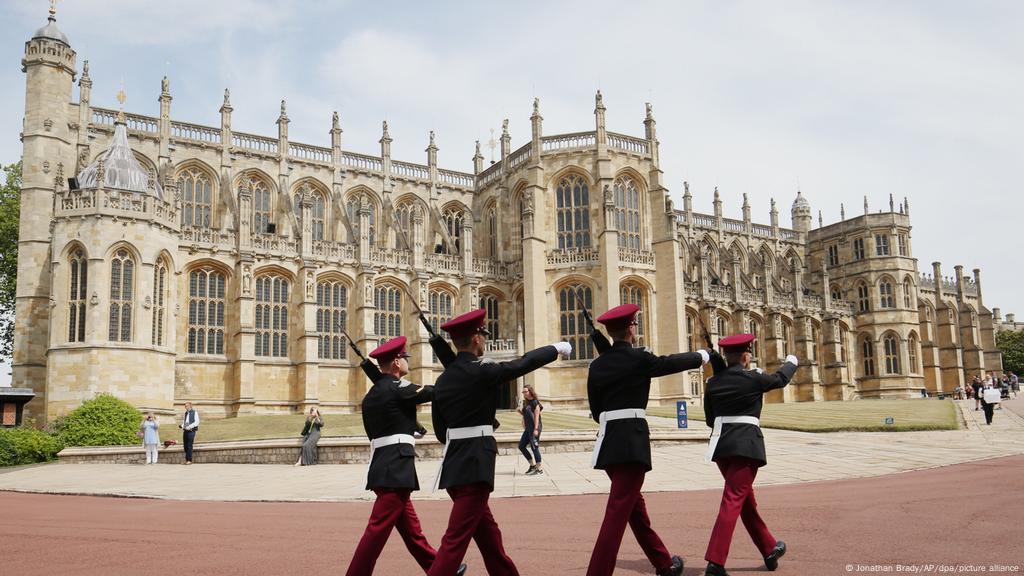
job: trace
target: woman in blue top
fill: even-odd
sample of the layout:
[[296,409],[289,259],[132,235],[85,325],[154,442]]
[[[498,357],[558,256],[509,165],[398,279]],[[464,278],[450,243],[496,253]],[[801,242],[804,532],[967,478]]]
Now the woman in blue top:
[[[526,384],[523,388],[523,406],[518,410],[523,416],[523,423],[524,429],[519,444],[520,450],[530,465],[526,475],[539,475],[544,474],[541,461],[541,455],[539,449],[539,438],[542,430],[541,415],[543,408],[532,385]],[[527,449],[527,445],[532,451],[532,455]]]
[[142,434],[143,442],[146,453],[146,464],[156,464],[158,457],[158,447],[160,442],[158,432],[159,425],[152,412],[147,412],[145,417],[140,427]]

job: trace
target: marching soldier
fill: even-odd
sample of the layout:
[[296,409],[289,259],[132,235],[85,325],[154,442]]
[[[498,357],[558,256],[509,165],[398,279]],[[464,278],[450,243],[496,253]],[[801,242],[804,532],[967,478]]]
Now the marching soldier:
[[[369,354],[380,365],[380,375],[363,399],[362,412],[364,427],[371,442],[371,455],[366,487],[377,495],[365,532],[357,546],[346,576],[370,575],[393,527],[397,529],[407,548],[425,572],[435,563],[436,553],[424,536],[410,496],[412,491],[419,489],[415,465],[415,439],[413,435],[419,427],[416,418],[416,406],[434,399],[434,389],[430,386],[417,386],[403,379],[409,371],[406,337],[400,336],[383,344]],[[465,564],[441,573],[461,575],[465,573]],[[368,375],[376,373],[368,360],[364,360],[361,367]]]
[[613,573],[625,526],[629,524],[638,542],[659,575],[679,576],[683,569],[683,558],[670,554],[652,527],[641,492],[646,472],[652,469],[648,426],[645,417],[651,379],[699,367],[708,361],[709,355],[706,351],[657,356],[641,348],[634,348],[637,341],[636,317],[639,307],[633,304],[624,304],[608,311],[596,320],[604,324],[613,341],[612,346],[591,363],[588,378],[588,396],[592,417],[601,425],[592,461],[594,468],[605,470],[612,482],[604,518],[587,571],[588,576],[609,575]]
[[489,494],[493,491],[497,445],[493,435],[493,424],[496,413],[496,390],[499,385],[518,378],[555,360],[559,354],[566,358],[571,352],[571,346],[565,341],[528,352],[520,359],[504,362],[482,362],[488,331],[484,328],[486,310],[480,309],[461,315],[440,327],[450,334],[458,353],[454,362],[446,368],[436,383],[432,413],[434,431],[439,441],[445,444],[439,476],[439,486],[447,490],[453,502],[449,523],[429,575],[434,576],[452,574],[463,559],[471,539],[476,540],[489,575],[519,575],[516,567],[503,548],[500,530],[488,506]]
[[719,340],[719,344],[725,356],[724,361],[716,354],[712,361],[714,374],[708,383],[704,398],[705,421],[713,430],[706,459],[717,463],[725,482],[719,513],[711,535],[705,557],[708,562],[704,576],[729,576],[724,568],[737,519],[742,517],[743,523],[762,556],[768,571],[774,571],[787,549],[785,543],[774,538],[759,515],[752,486],[759,467],[766,465],[765,445],[759,425],[763,394],[771,390],[785,387],[798,369],[798,359],[790,354],[779,369],[772,375],[749,369],[751,357],[751,344],[756,337],[751,334],[739,334]]

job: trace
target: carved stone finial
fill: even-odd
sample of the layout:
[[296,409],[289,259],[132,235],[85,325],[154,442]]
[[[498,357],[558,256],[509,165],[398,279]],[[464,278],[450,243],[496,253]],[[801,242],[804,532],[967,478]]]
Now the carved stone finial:
[[432,129],[429,133],[429,145],[434,147],[435,143],[435,133]]
[[480,141],[476,139],[475,144],[475,156],[482,156],[481,151]]
[[167,76],[166,75],[162,77],[161,84],[161,90],[162,94],[169,94],[169,81]]
[[384,120],[382,124],[382,134],[383,138],[390,138],[389,133],[388,124],[387,120]]
[[714,189],[714,197],[715,201],[719,201],[720,197],[719,191],[717,186],[715,186]]
[[508,136],[509,135],[508,128],[509,121],[508,119],[504,119],[502,123],[502,137]]
[[646,119],[649,120],[653,120],[652,104],[650,102],[646,102],[648,103],[645,103],[646,115]]
[[224,93],[224,100],[223,105],[227,107],[230,106],[230,92],[228,88],[225,88]]
[[684,184],[684,196],[689,197],[692,195],[690,193],[688,181],[684,181],[683,186]]
[[595,103],[597,108],[602,109],[604,108],[603,101],[603,97],[601,92],[600,89],[598,89],[595,96]]
[[749,207],[749,204],[748,197],[747,193],[743,193],[743,207]]
[[332,115],[332,130],[340,130],[340,123],[338,111],[334,111]]
[[539,97],[535,97],[534,99],[533,106],[533,114],[535,115],[539,115]]
[[845,207],[843,203],[841,203],[841,220],[845,220]]
[[89,77],[89,59],[88,61],[87,59],[83,61],[83,69],[82,76],[83,74],[83,79],[85,79]]

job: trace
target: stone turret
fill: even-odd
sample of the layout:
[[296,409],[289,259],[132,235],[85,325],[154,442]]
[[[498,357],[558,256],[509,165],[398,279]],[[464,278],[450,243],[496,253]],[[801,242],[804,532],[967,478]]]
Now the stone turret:
[[792,217],[792,226],[797,232],[806,233],[812,228],[812,215],[811,206],[808,200],[802,196],[802,192],[798,190],[797,196],[792,205],[791,213]]

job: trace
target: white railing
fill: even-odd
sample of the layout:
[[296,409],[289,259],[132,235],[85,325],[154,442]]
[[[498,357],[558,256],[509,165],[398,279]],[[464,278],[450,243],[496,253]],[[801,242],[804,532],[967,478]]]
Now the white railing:
[[411,266],[411,252],[407,250],[386,249],[374,248],[370,250],[370,259],[371,263],[391,268],[402,268],[409,269]]
[[772,237],[772,227],[758,224],[753,224],[752,227],[753,233],[755,236],[766,237]]
[[254,249],[284,253],[284,254],[289,255],[298,253],[298,244],[294,239],[282,237],[275,234],[254,234],[252,242]]
[[171,122],[171,138],[214,144],[221,144],[221,131],[215,128],[180,122]]
[[655,266],[655,259],[653,251],[647,250],[626,248],[620,246],[618,251],[620,263],[650,266]]
[[782,240],[794,240],[797,238],[797,234],[794,230],[786,229],[780,229],[780,236]]
[[741,233],[745,232],[745,222],[731,219],[723,219],[723,229],[727,231]]
[[596,264],[598,260],[598,255],[597,251],[591,248],[583,248],[585,249],[561,250],[553,250],[548,252],[547,257],[547,265],[580,264]]
[[717,226],[715,217],[709,215],[693,213],[692,225],[705,228],[716,228]]
[[509,169],[513,170],[528,160],[531,154],[532,143],[528,143],[521,147],[510,155],[508,160],[509,164]]
[[358,170],[371,171],[382,171],[383,167],[381,158],[375,157],[349,152],[344,152],[342,156],[342,162],[347,166]]
[[106,189],[92,189],[88,190],[79,190],[57,191],[56,196],[55,217],[78,217],[96,214],[155,221],[172,228],[177,228],[177,212],[172,204],[148,194]]
[[238,148],[242,148],[259,152],[270,153],[276,154],[279,150],[279,140],[238,132],[232,134],[232,145]]
[[354,261],[356,257],[357,246],[355,244],[324,241],[313,241],[311,247],[312,255],[322,257],[327,260],[342,261]]
[[732,290],[727,287],[719,285],[709,285],[709,296],[714,299],[723,300],[732,300]]
[[645,155],[650,154],[649,144],[647,140],[620,134],[608,132],[607,137],[609,147],[629,152]]
[[181,243],[199,243],[220,246],[231,247],[236,244],[236,234],[232,231],[222,231],[210,228],[196,227],[188,226],[182,228],[179,237]]
[[391,161],[391,169],[392,173],[398,176],[415,179],[429,180],[429,168],[425,166],[398,161]]
[[117,112],[115,111],[96,108],[92,108],[92,123],[100,125],[114,125],[117,117]]
[[457,255],[439,254],[427,254],[425,261],[425,265],[428,271],[438,272],[457,273],[461,272],[461,257]]
[[764,299],[764,289],[753,289],[741,288],[740,293],[740,300],[749,303],[761,303]]
[[480,173],[476,178],[479,189],[482,189],[499,178],[502,173],[501,166],[501,162],[493,164]]
[[[128,129],[138,131],[150,133],[159,133],[159,120],[156,118],[134,114],[125,113],[125,124]],[[92,108],[92,123],[100,125],[113,125],[118,117],[119,112],[114,110],[99,108]]]
[[288,148],[289,155],[293,157],[305,160],[327,163],[331,163],[333,158],[332,151],[330,148],[326,148],[296,143],[289,143]]
[[438,172],[438,180],[444,183],[473,190],[475,179],[474,175],[455,171],[439,169]]
[[592,147],[596,145],[596,132],[580,132],[546,137],[542,137],[541,144],[542,151],[547,152],[565,150],[570,149]]

